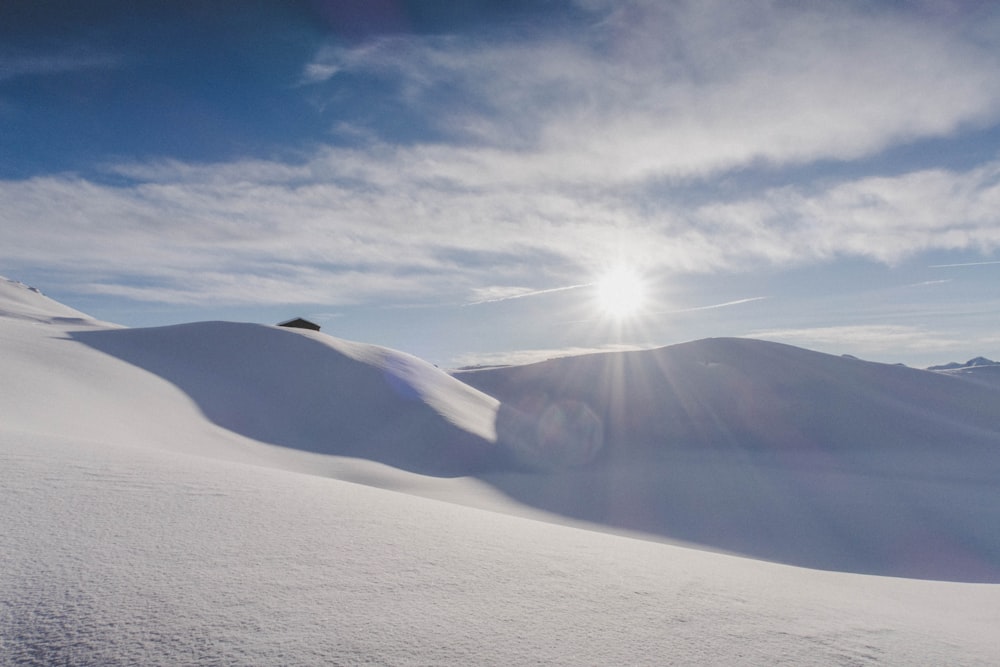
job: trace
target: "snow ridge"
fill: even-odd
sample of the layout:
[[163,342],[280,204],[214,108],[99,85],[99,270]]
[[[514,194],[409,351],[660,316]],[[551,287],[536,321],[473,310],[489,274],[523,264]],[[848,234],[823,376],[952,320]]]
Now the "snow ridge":
[[421,473],[447,475],[467,474],[491,463],[495,448],[495,417],[497,401],[459,382],[426,362],[385,348],[340,340],[320,333],[271,326],[226,322],[206,322],[155,328],[78,331],[71,336],[93,348],[152,373],[182,390],[214,424],[254,440],[317,453],[363,457]]
[[38,289],[27,285],[21,282],[0,276],[0,317],[14,318],[44,323],[60,322],[69,324],[76,323],[81,323],[85,324],[93,322],[93,318],[81,312],[66,306],[46,296]]

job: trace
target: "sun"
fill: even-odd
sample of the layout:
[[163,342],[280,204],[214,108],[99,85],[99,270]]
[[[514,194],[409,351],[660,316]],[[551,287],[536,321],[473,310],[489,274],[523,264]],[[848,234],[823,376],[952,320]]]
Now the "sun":
[[645,306],[646,297],[644,279],[634,270],[625,266],[618,266],[610,270],[598,279],[595,284],[597,304],[601,311],[607,316],[617,320],[632,318],[640,314]]

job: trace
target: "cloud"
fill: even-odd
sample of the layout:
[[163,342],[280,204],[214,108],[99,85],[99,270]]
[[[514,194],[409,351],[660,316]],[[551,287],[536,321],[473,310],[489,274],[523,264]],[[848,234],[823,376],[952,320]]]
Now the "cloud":
[[931,331],[918,327],[899,325],[879,325],[875,324],[764,330],[753,331],[750,335],[756,338],[770,339],[824,347],[836,346],[846,349],[848,348],[868,353],[895,352],[899,353],[930,352],[968,347],[970,341],[941,332]]
[[707,310],[711,310],[739,305],[767,299],[769,297],[761,296],[757,296],[708,305],[667,311],[659,311],[663,314],[675,314],[700,311]]
[[929,265],[929,268],[944,268],[967,267],[979,266],[1000,265],[1000,261],[984,261],[980,262],[970,262],[946,264]]
[[312,62],[307,64],[303,72],[302,81],[303,84],[310,84],[328,80],[341,70],[334,64],[318,62]]
[[[563,259],[576,257],[581,247],[573,236],[593,229],[592,252],[608,234],[597,211],[585,211],[583,204],[566,199],[511,201],[500,193],[482,194],[429,190],[417,182],[400,181],[397,189],[373,191],[368,183],[302,182],[278,165],[272,174],[258,164],[248,166],[257,183],[231,163],[203,180],[164,180],[124,186],[101,185],[72,175],[0,183],[5,208],[0,212],[0,257],[10,266],[42,266],[80,276],[75,289],[174,303],[241,302],[274,303],[297,299],[347,304],[377,298],[416,299],[432,297],[460,303],[473,288],[485,288],[498,277],[544,279],[531,258]],[[277,174],[285,174],[288,180],[276,183]]]
[[623,257],[665,275],[746,270],[758,265],[789,266],[853,256],[891,263],[931,249],[995,251],[1000,245],[1000,162],[963,172],[936,170],[834,183],[823,189],[810,185],[769,189],[754,197],[729,202],[701,204],[648,197],[629,189],[550,189],[484,183],[474,187],[453,181],[422,161],[423,148],[376,147],[369,152],[326,148],[300,165],[254,161],[210,165],[168,164],[122,167],[118,173],[149,179],[112,187],[69,174],[0,183],[0,258],[9,268],[47,266],[53,271],[76,275],[77,289],[176,303],[235,302],[277,303],[299,298],[326,303],[353,303],[376,299],[463,301],[501,299],[582,285],[608,260]]
[[922,287],[946,284],[954,281],[951,279],[941,279],[939,280],[928,280],[909,284],[904,287]]
[[928,250],[976,250],[987,254],[1000,248],[1000,163],[993,162],[968,171],[923,170],[891,177],[871,177],[839,183],[817,191],[802,187],[787,187],[772,189],[755,198],[702,206],[696,212],[702,230],[712,230],[714,237],[744,243],[740,251],[745,255],[781,264],[858,255],[889,264]]
[[[660,275],[737,271],[763,266],[785,267],[858,256],[890,264],[929,250],[996,251],[1000,246],[1000,161],[961,171],[931,168],[876,176],[860,174],[752,191],[732,190],[712,175],[873,154],[889,146],[995,121],[1000,113],[1000,61],[986,39],[997,17],[956,15],[946,29],[918,13],[846,3],[594,2],[583,3],[590,20],[583,29],[526,31],[526,36],[395,36],[349,48],[326,46],[301,70],[313,96],[347,76],[377,78],[404,110],[439,128],[434,140],[392,142],[373,115],[371,127],[356,127],[359,147],[320,146],[297,161],[250,159],[201,164],[170,160],[106,165],[113,179],[61,174],[0,183],[0,260],[11,270],[42,267],[65,278],[71,289],[170,303],[355,303],[377,300],[449,302],[514,298],[582,285],[611,258],[623,257]],[[8,72],[57,71],[68,62],[22,63]]]
[[568,291],[593,286],[592,282],[544,289],[536,289],[517,287],[490,286],[483,288],[474,288],[473,293],[473,300],[465,305],[477,305],[497,302]]
[[991,123],[1000,115],[1000,61],[990,42],[977,38],[978,23],[997,23],[996,15],[957,17],[947,27],[923,14],[898,9],[862,10],[853,3],[774,3],[761,0],[740,3],[700,2],[586,3],[592,21],[584,29],[519,37],[391,37],[353,48],[325,47],[304,70],[335,70],[379,78],[395,89],[400,105],[431,120],[452,143],[499,149],[491,162],[498,167],[513,146],[532,156],[526,171],[502,170],[530,182],[626,182],[652,177],[692,178],[763,162],[776,165],[861,157],[916,138],[946,136],[962,127]]
[[46,76],[90,69],[105,69],[120,66],[120,58],[114,55],[81,51],[68,50],[63,52],[44,54],[34,54],[16,53],[0,54],[0,82],[28,76]]
[[467,368],[530,364],[557,358],[599,353],[630,351],[646,349],[642,346],[615,344],[593,347],[574,347],[518,350],[514,351],[471,353],[456,357],[453,361],[453,367],[457,369]]

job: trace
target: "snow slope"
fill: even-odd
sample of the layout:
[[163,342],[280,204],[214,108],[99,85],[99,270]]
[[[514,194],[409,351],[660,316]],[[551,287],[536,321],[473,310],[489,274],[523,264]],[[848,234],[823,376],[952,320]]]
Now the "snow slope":
[[362,456],[418,472],[443,475],[467,474],[490,464],[494,450],[497,401],[465,385],[423,361],[385,348],[339,340],[316,332],[259,325],[222,322],[208,322],[157,328],[78,331],[72,338],[171,382],[189,396],[210,421],[231,431],[261,441],[326,454]]
[[[456,373],[457,377],[516,407],[539,415],[567,400],[584,405],[603,423],[605,444],[588,467],[551,473],[542,486],[529,476],[505,473],[488,475],[490,482],[525,503],[573,517],[780,562],[845,571],[967,581],[1000,582],[1000,388],[949,375],[828,355],[774,343],[743,339],[711,339],[654,350],[564,358],[531,365]],[[500,438],[507,429],[504,419],[497,421]]]
[[[805,569],[572,527],[495,493],[507,483],[538,489],[566,484],[573,475],[606,475],[622,466],[608,437],[592,462],[571,470],[543,473],[501,468],[510,461],[490,459],[500,413],[516,409],[529,422],[538,410],[529,404],[504,407],[414,359],[390,351],[269,327],[215,323],[123,331],[65,311],[20,285],[0,282],[0,550],[0,665],[252,664],[993,664],[1000,651],[1000,588],[996,584],[917,580]],[[686,474],[705,469],[695,480],[725,497],[740,467],[726,467],[721,451],[701,459],[690,451],[671,464]],[[684,508],[690,522],[712,522],[714,513],[740,509],[715,503]],[[958,475],[953,461],[946,493],[988,486]],[[864,461],[845,470],[811,468],[817,482],[858,474]],[[967,561],[949,559],[952,579],[975,579]],[[639,457],[649,474],[665,475],[667,467]],[[980,498],[984,512],[997,505],[988,488]],[[594,488],[581,495],[609,498],[610,488]],[[773,462],[755,462],[743,471],[754,475]],[[466,466],[479,477],[447,477]],[[933,542],[941,525],[931,524],[925,537]],[[884,471],[871,476],[872,489],[878,489]]]
[[733,448],[767,454],[776,459],[812,462],[857,453],[906,449],[908,454],[930,450],[936,458],[940,448],[995,448],[1000,440],[1000,393],[962,382],[951,375],[824,354],[777,343],[748,339],[707,339],[659,349],[569,357],[523,366],[456,372],[455,376],[511,405],[536,404],[571,399],[589,406],[603,423],[607,445],[599,455],[606,460],[632,460],[639,456],[655,456],[669,450],[730,452]]
[[941,374],[961,379],[989,387],[1000,388],[1000,364],[991,365],[973,366],[937,371]]
[[94,320],[85,314],[53,300],[44,295],[37,289],[16,281],[0,276],[0,317],[48,323],[54,322],[69,323],[86,323]]

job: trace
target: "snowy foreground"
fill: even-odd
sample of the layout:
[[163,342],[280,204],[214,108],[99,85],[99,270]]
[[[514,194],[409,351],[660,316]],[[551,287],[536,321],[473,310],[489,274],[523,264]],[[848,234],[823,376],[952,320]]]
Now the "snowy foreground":
[[1000,654],[1000,395],[995,382],[837,358],[755,340],[704,341],[632,355],[600,355],[450,376],[408,355],[316,334],[248,324],[207,323],[135,331],[101,323],[11,281],[0,281],[0,665],[629,664],[993,665]]

